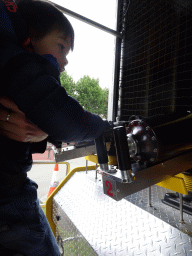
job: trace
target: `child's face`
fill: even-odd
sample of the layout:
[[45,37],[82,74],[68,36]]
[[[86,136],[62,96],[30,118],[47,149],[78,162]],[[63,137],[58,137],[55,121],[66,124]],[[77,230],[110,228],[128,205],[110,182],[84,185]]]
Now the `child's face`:
[[32,39],[32,42],[34,49],[35,52],[41,55],[46,54],[50,54],[54,56],[56,58],[60,68],[60,72],[62,72],[66,69],[64,68],[68,63],[66,56],[68,55],[71,47],[71,42],[70,38],[66,38],[63,32],[59,32],[58,30],[54,30],[42,38],[40,39]]

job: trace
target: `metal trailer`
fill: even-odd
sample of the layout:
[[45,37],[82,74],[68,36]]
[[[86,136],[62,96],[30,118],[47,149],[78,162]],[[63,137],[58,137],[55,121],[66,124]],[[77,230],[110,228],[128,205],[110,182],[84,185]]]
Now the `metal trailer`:
[[[46,205],[46,215],[60,246],[62,255],[102,255],[130,256],[143,255],[160,255],[165,256],[182,255],[192,255],[192,170],[191,109],[192,39],[192,2],[180,0],[161,1],[153,0],[117,0],[117,27],[116,31],[111,30],[62,7],[57,5],[62,11],[104,30],[116,36],[116,45],[114,79],[114,86],[110,88],[108,120],[112,121],[113,131],[110,136],[103,136],[96,141],[96,149],[93,144],[75,145],[72,150],[62,149],[56,153],[55,157],[57,162],[65,161],[85,155],[86,165],[72,170],[47,200]],[[88,161],[95,164],[89,166]]]

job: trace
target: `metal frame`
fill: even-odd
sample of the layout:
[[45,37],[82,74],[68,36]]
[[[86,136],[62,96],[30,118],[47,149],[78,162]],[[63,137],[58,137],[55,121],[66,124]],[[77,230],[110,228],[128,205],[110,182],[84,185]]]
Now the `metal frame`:
[[[119,86],[120,68],[121,52],[121,48],[122,38],[117,37],[116,39],[115,48],[115,53],[114,72],[114,76],[113,87],[110,87],[109,89],[108,104],[108,120],[111,121],[116,121],[117,111],[118,106],[119,90]],[[120,19],[120,12],[122,1],[123,0],[118,0],[117,13],[117,25],[116,29],[117,31],[121,31],[121,26],[119,21]]]
[[59,9],[63,12],[75,18],[88,24],[104,31],[112,35],[117,37],[122,38],[122,34],[117,31],[111,29],[101,24],[94,21],[76,13],[68,9],[53,2],[49,1],[49,2],[53,4]]
[[113,87],[109,87],[108,106],[108,120],[112,121],[116,121],[118,104],[119,96],[119,82],[120,74],[121,58],[122,52],[121,54],[122,45],[121,47],[123,35],[123,24],[119,22],[121,15],[120,10],[122,6],[123,2],[122,0],[117,0],[117,22],[116,31],[109,28],[103,25],[76,13],[57,4],[53,2],[49,1],[49,2],[53,4],[59,9],[63,12],[79,20],[88,24],[104,31],[116,37],[115,50],[114,72]]
[[56,227],[54,221],[53,223],[52,214],[53,209],[52,208],[53,202],[53,198],[58,192],[67,182],[76,172],[81,172],[87,170],[94,170],[96,169],[96,165],[91,165],[93,166],[87,166],[74,168],[73,170],[68,173],[68,174],[59,185],[47,199],[45,205],[45,214],[51,227],[53,234],[56,235]]
[[[170,177],[188,170],[192,167],[192,151],[168,160],[162,163],[159,163],[151,167],[142,170],[135,173],[135,180],[131,183],[121,183],[121,176],[119,171],[117,174],[113,175],[109,173],[101,171],[103,178],[103,183],[104,193],[114,199],[118,201],[128,196],[158,183]],[[110,186],[110,191],[109,188],[108,183]]]
[[96,154],[96,152],[95,145],[90,145],[92,146],[88,146],[76,148],[75,147],[71,150],[70,150],[61,149],[61,152],[55,154],[55,161],[58,162],[64,161],[81,157],[91,154]]

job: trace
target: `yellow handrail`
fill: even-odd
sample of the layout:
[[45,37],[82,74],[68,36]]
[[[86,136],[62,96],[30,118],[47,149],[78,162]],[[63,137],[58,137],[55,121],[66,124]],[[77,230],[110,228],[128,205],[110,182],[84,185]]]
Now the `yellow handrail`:
[[94,170],[96,169],[96,165],[92,165],[94,166],[89,166],[79,167],[75,168],[71,171],[68,174],[47,199],[45,205],[45,214],[51,227],[53,234],[56,235],[56,227],[54,222],[52,218],[52,212],[53,198],[58,192],[67,182],[74,174],[74,173],[83,171],[88,170]]
[[45,161],[33,161],[33,164],[66,164],[67,166],[67,173],[65,174],[68,174],[70,170],[70,164],[67,162],[59,162],[55,163],[57,162],[53,162],[49,161],[51,162]]

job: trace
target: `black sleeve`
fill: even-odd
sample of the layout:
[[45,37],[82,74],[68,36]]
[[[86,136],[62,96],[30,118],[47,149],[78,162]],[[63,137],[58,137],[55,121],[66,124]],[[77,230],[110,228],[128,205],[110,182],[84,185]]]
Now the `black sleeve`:
[[47,143],[47,139],[40,142],[32,143],[31,144],[31,151],[32,155],[34,153],[44,153],[46,151]]
[[[53,140],[67,142],[76,142],[89,140],[93,140],[99,136],[104,131],[110,127],[107,121],[103,121],[99,116],[84,110],[77,101],[68,95],[63,87],[61,87],[59,79],[53,75],[54,66],[51,63],[52,69],[45,67],[45,61],[37,61],[34,58],[33,61],[29,61],[24,65],[20,65],[14,73],[8,87],[8,96],[16,103],[20,110],[24,112],[28,118],[50,136]],[[18,60],[17,63],[21,63]]]

